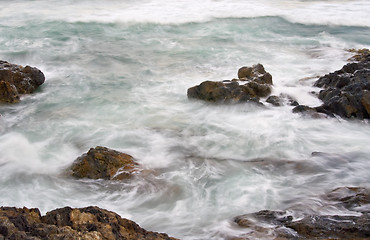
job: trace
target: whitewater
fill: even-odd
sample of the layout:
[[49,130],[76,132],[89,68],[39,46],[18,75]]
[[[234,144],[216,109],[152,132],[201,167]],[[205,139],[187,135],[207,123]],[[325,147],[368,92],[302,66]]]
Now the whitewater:
[[[217,105],[187,99],[186,93],[188,88],[207,80],[217,81],[236,78],[239,67],[261,63],[273,77],[273,95],[288,94],[304,105],[319,106],[321,101],[311,92],[319,92],[312,84],[321,76],[341,68],[351,56],[347,49],[370,48],[370,2],[366,0],[288,0],[267,0],[255,1],[227,0],[181,1],[141,0],[137,1],[117,0],[104,1],[88,0],[38,0],[28,1],[0,0],[0,60],[39,68],[45,75],[46,81],[35,94],[22,96],[21,102],[14,105],[0,104],[0,206],[37,207],[44,213],[63,206],[82,207],[94,205],[117,213],[134,221],[147,230],[166,233],[179,239],[226,239],[246,232],[232,221],[235,216],[265,209],[285,209],[295,204],[301,204],[312,211],[347,215],[339,209],[321,209],[319,195],[341,186],[370,187],[370,124],[366,121],[335,118],[313,118],[293,113],[290,106],[275,107],[266,103],[264,107],[251,104]],[[131,155],[146,168],[154,170],[155,174],[132,181],[78,180],[66,176],[65,172],[75,159],[95,146],[105,146]],[[312,152],[325,152],[332,158],[312,157]],[[256,164],[257,159],[265,159],[269,164]],[[307,167],[299,168],[300,163]]]

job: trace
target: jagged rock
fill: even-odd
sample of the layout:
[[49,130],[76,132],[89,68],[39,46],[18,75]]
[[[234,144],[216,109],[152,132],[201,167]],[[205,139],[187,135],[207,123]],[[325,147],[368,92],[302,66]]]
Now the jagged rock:
[[[189,88],[187,92],[188,98],[198,99],[210,102],[221,103],[231,103],[254,102],[259,103],[259,99],[262,97],[266,97],[271,94],[272,76],[266,72],[261,64],[257,64],[252,67],[242,67],[238,73],[239,79],[220,81],[204,81],[199,85]],[[241,82],[248,82],[241,85]]]
[[19,102],[19,94],[26,94],[33,93],[40,85],[44,83],[45,79],[44,75],[39,69],[32,67],[28,66],[24,67],[19,65],[12,64],[5,61],[0,61],[0,101],[5,102],[14,103]]
[[54,240],[65,239],[72,240],[76,239],[87,240],[114,240],[129,239],[175,240],[175,238],[170,237],[166,234],[147,231],[132,221],[127,219],[122,218],[116,213],[102,209],[98,207],[91,206],[84,208],[72,208],[68,207],[57,209],[47,213],[45,216],[41,216],[40,211],[36,209],[5,207],[0,207],[0,238],[11,239],[47,239]]
[[266,72],[263,65],[261,64],[257,64],[250,67],[246,66],[239,69],[238,72],[238,78],[242,81],[251,81],[264,84],[272,85],[272,77],[270,73]]
[[339,70],[321,77],[315,82],[314,86],[322,88],[318,96],[324,103],[320,106],[315,108],[317,111],[331,115],[335,114],[343,118],[370,119],[370,57],[369,50],[360,50],[362,51],[354,58],[360,62],[348,63]]
[[91,148],[88,152],[77,158],[71,167],[72,176],[79,178],[103,179],[112,180],[119,180],[131,178],[136,173],[141,171],[140,165],[137,163],[133,157],[127,154],[116,151],[105,147],[98,146],[94,148]]
[[[283,211],[277,211],[263,210],[255,213],[251,213],[235,217],[234,221],[238,226],[249,229],[249,234],[240,236],[234,239],[249,239],[253,238],[270,239],[366,239],[370,238],[370,212],[368,209],[370,202],[370,193],[369,189],[358,187],[339,187],[321,196],[322,203],[331,208],[336,207],[358,212],[351,215],[323,215],[312,213],[306,213],[303,208],[301,213],[294,206]],[[315,155],[321,155],[321,153],[315,153]],[[296,215],[298,218],[292,217]]]

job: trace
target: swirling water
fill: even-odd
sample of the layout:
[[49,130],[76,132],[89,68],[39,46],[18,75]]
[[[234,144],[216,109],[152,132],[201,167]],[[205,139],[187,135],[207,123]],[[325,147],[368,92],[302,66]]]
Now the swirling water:
[[[116,212],[135,221],[148,230],[165,232],[172,236],[184,239],[221,239],[242,234],[245,230],[237,228],[232,221],[235,216],[264,209],[284,209],[295,203],[320,211],[316,205],[306,200],[338,186],[356,186],[369,187],[370,125],[365,121],[334,119],[314,119],[291,113],[291,107],[260,107],[249,104],[219,106],[187,100],[186,89],[205,80],[233,79],[239,67],[262,63],[273,76],[274,94],[287,93],[294,97],[302,104],[317,106],[321,102],[309,92],[318,91],[311,85],[319,76],[342,67],[350,55],[345,49],[370,47],[370,3],[366,1],[297,1],[278,0],[248,1],[233,0],[223,1],[129,1],[123,0],[101,1],[40,0],[28,1],[14,1],[2,0],[0,11],[0,59],[19,64],[35,66],[44,72],[47,80],[35,94],[22,97],[21,103],[14,105],[0,104],[0,205],[38,207],[44,213],[55,208],[64,206],[81,207],[96,205]],[[64,170],[81,154],[98,145],[109,147],[133,155],[144,167],[156,170],[154,175],[128,182],[114,182],[71,179],[63,175]],[[329,153],[330,158],[310,156],[315,151]],[[266,159],[263,164],[255,159]]]

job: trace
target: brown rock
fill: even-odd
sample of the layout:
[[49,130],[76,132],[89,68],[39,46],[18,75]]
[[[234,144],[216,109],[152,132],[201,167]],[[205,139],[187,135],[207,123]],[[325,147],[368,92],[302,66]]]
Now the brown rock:
[[133,176],[138,172],[141,171],[140,166],[133,157],[127,154],[116,151],[105,147],[97,146],[96,148],[92,148],[85,154],[76,159],[72,166],[71,165],[72,176],[79,178],[83,178],[115,180],[119,180],[131,178]]
[[11,239],[25,239],[34,240],[38,239],[59,240],[73,240],[77,239],[86,240],[119,240],[123,239],[132,240],[137,239],[160,240],[176,240],[166,234],[147,231],[132,221],[122,218],[117,214],[97,207],[77,208],[73,209],[69,207],[54,210],[41,217],[38,209],[17,208],[5,207],[0,207],[0,238]]
[[26,94],[33,93],[40,85],[44,83],[45,79],[44,75],[39,69],[29,66],[23,67],[19,65],[12,64],[5,61],[0,61],[0,101],[12,103],[18,102],[19,98],[18,94]]
[[8,82],[4,81],[0,81],[0,101],[5,102],[12,103],[16,103],[20,101],[20,97],[19,96],[16,87]]
[[[261,64],[257,64],[252,67],[241,67],[238,72],[239,79],[228,80],[224,81],[205,81],[198,85],[188,89],[187,94],[188,98],[198,99],[210,102],[221,103],[232,103],[255,102],[259,103],[259,99],[262,97],[266,97],[271,94],[272,79],[271,74],[267,73]],[[247,83],[240,85],[238,81],[247,81]]]
[[366,111],[369,116],[370,116],[370,91],[366,90],[362,92],[364,93],[363,94],[362,97],[361,102]]

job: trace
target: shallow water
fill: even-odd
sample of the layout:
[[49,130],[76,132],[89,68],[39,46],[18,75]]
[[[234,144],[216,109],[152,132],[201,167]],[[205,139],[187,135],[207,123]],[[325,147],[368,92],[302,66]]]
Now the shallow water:
[[[311,86],[317,77],[342,67],[350,55],[345,49],[370,47],[370,21],[368,17],[370,5],[367,1],[235,1],[145,1],[36,1],[1,1],[0,16],[0,59],[19,64],[35,66],[44,72],[47,80],[35,94],[22,97],[21,103],[14,105],[0,104],[0,205],[37,207],[44,213],[58,207],[98,205],[133,220],[148,230],[159,231],[183,239],[221,239],[242,234],[245,230],[237,228],[231,221],[235,216],[265,209],[284,209],[293,205],[304,205],[307,211],[326,211],[316,205],[315,196],[339,186],[356,186],[369,187],[370,125],[365,121],[334,119],[314,119],[291,113],[291,107],[256,106],[249,104],[217,106],[187,99],[186,89],[205,80],[220,80],[236,78],[238,67],[262,63],[273,76],[274,94],[287,93],[296,98],[299,103],[314,106],[321,102],[309,92],[319,90]],[[133,155],[144,167],[155,170],[154,174],[129,182],[114,182],[70,179],[62,173],[81,154],[98,145],[109,147]],[[311,152],[326,152],[328,156],[311,157]],[[337,208],[335,214],[342,214]]]

